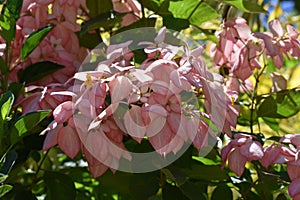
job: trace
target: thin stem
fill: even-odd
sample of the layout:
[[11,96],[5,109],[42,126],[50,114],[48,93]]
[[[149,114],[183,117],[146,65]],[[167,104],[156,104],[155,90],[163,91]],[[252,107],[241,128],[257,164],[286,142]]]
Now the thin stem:
[[38,175],[45,160],[50,150],[51,149],[48,149],[45,154],[44,154],[42,159],[39,164],[37,170],[33,179],[33,180],[32,184],[30,188],[33,188],[36,182]]

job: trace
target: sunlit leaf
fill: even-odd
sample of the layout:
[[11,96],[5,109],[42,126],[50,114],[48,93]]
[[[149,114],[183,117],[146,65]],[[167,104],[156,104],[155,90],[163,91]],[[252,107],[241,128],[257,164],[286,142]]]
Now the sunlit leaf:
[[220,15],[216,12],[217,11],[207,4],[198,0],[184,0],[182,1],[171,1],[170,3],[169,10],[173,15],[175,18],[186,19],[190,21],[190,23],[199,26],[204,22],[217,18]]
[[2,185],[0,185],[0,198],[1,198],[7,193],[11,190],[12,190],[13,186],[6,184]]
[[224,2],[237,8],[241,10],[241,11],[255,13],[266,13],[262,6],[261,6],[256,3],[249,0],[224,0]]
[[37,111],[25,114],[20,117],[19,118],[15,124],[13,125],[11,133],[11,143],[14,144],[16,143],[23,137],[37,126],[43,119],[47,117],[47,115],[52,111],[48,110],[44,110],[40,111]]
[[22,47],[21,52],[21,56],[22,60],[23,60],[28,57],[31,52],[38,46],[43,39],[54,27],[54,25],[47,25],[31,33],[25,41],[24,45]]
[[0,121],[5,120],[6,118],[9,114],[13,104],[14,100],[14,96],[12,92],[9,91],[1,95],[0,100],[0,108],[1,114],[0,118],[1,117]]

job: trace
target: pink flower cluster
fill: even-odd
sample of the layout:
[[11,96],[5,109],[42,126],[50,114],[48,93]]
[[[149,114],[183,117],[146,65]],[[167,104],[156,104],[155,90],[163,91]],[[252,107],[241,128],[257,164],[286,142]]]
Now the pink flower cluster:
[[233,140],[229,142],[229,144],[222,149],[222,154],[223,168],[225,165],[227,159],[229,168],[239,176],[242,176],[247,161],[259,160],[263,166],[267,169],[272,164],[287,164],[287,172],[290,178],[291,182],[289,186],[289,192],[290,196],[294,199],[300,199],[300,160],[299,156],[300,150],[300,134],[290,134],[286,135],[280,139],[279,144],[273,144],[264,148],[263,149],[262,144],[254,140],[258,139],[254,136],[242,134],[236,134]]
[[127,13],[122,19],[121,25],[123,26],[127,26],[140,19],[141,8],[141,4],[137,1],[139,0],[112,0],[114,12],[115,11],[119,13]]
[[[51,92],[60,90],[65,87],[64,83],[74,75],[78,70],[83,60],[87,54],[87,50],[79,45],[79,41],[76,34],[80,29],[80,24],[77,23],[77,17],[78,15],[88,11],[85,4],[85,0],[49,0],[45,1],[41,0],[38,1],[26,0],[23,4],[20,16],[17,22],[16,35],[12,45],[12,57],[10,65],[11,70],[9,74],[9,82],[18,82],[18,72],[25,69],[32,64],[44,61],[49,61],[63,66],[65,67],[33,83],[30,83],[26,88],[26,92],[30,95],[25,98],[21,96],[18,101],[18,105],[21,105],[24,113],[37,110],[46,109],[53,109],[60,103],[65,101],[65,97],[54,97],[50,95]],[[49,24],[56,25],[41,42],[38,46],[28,57],[25,61],[20,62],[21,49],[26,39],[32,32]]]
[[[45,150],[57,144],[71,159],[81,150],[84,154],[88,162],[90,170],[95,177],[99,176],[109,168],[117,169],[120,158],[131,159],[130,153],[126,150],[123,141],[124,137],[131,138],[139,143],[146,137],[157,153],[164,156],[170,153],[176,154],[186,142],[191,141],[199,151],[209,143],[209,137],[217,137],[209,126],[208,121],[213,122],[220,131],[225,130],[230,131],[230,126],[235,126],[237,113],[231,103],[230,98],[225,92],[220,82],[220,77],[210,72],[200,57],[203,47],[190,51],[181,46],[173,46],[163,43],[165,37],[166,29],[162,28],[155,39],[155,43],[143,42],[149,46],[144,50],[149,57],[137,68],[132,60],[133,53],[129,48],[131,41],[115,45],[110,45],[106,51],[107,59],[100,62],[94,71],[86,71],[75,74],[75,84],[68,91],[51,93],[54,95],[63,95],[73,97],[73,101],[66,101],[57,106],[53,112],[54,120],[43,133],[48,132],[44,145]],[[187,99],[189,95],[203,96],[205,112],[200,112],[197,98]]]
[[250,28],[247,24],[245,19],[241,18],[232,18],[224,23],[224,27],[219,34],[219,43],[211,49],[214,56],[214,61],[217,66],[228,68],[231,74],[232,75],[244,81],[251,76],[254,69],[257,68],[261,68],[261,64],[259,61],[259,56],[264,55],[272,59],[277,68],[282,68],[285,54],[288,58],[291,56],[298,59],[300,55],[300,41],[297,39],[299,34],[290,24],[286,26],[287,31],[285,32],[278,20],[274,20],[269,23],[270,32],[261,33],[255,32],[256,33],[251,32]]
[[20,50],[25,40],[33,31],[50,24],[55,25],[54,29],[46,36],[39,45],[29,56],[25,62],[16,66],[12,72],[10,78],[13,82],[18,80],[16,75],[18,71],[25,68],[31,64],[43,61],[50,61],[65,66],[65,68],[54,73],[37,82],[38,85],[46,86],[47,84],[54,83],[63,83],[71,77],[72,77],[79,67],[85,56],[84,50],[79,46],[79,42],[75,32],[80,31],[80,26],[77,22],[77,16],[80,12],[81,7],[86,9],[85,0],[77,1],[58,0],[36,1],[26,0],[23,4],[21,13],[17,23],[17,28],[16,37],[13,46],[13,53],[12,66],[17,65],[20,58]]

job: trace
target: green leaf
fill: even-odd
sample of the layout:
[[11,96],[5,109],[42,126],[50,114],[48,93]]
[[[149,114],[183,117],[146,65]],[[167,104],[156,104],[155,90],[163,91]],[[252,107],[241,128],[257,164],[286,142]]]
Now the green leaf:
[[75,33],[77,34],[79,41],[80,46],[85,47],[89,49],[93,49],[98,45],[101,43],[102,43],[102,39],[101,36],[95,33],[93,34],[87,32],[84,34],[80,34],[80,32]]
[[1,113],[0,117],[1,117],[0,121],[2,121],[6,119],[6,118],[9,114],[11,109],[14,102],[14,96],[12,92],[10,91],[7,92],[1,95],[0,100],[0,109]]
[[76,191],[74,183],[70,177],[64,174],[57,172],[52,172],[48,171],[44,174],[43,178],[45,182],[48,189],[47,192],[47,199],[64,200],[74,200],[76,196]]
[[21,56],[22,60],[26,59],[29,55],[40,43],[43,39],[54,27],[54,25],[47,25],[37,30],[33,31],[25,41],[24,45],[22,47],[21,52]]
[[29,113],[26,114],[21,116],[14,125],[12,130],[11,137],[11,143],[14,144],[22,137],[28,132],[37,126],[43,119],[47,117],[47,115],[52,111],[48,110],[44,110],[40,111],[37,111]]
[[171,186],[170,184],[166,183],[163,188],[162,193],[162,198],[168,200],[166,199],[179,200],[188,200],[188,199],[182,192],[179,188],[175,186]]
[[[275,93],[265,98],[262,102],[258,109],[257,113],[259,117],[263,117],[276,118],[280,119],[283,118],[288,118],[295,115],[296,114],[300,111],[300,91],[295,89],[290,89],[292,90],[283,90]],[[262,98],[262,96],[258,96],[258,99]]]
[[102,13],[107,13],[113,10],[113,5],[111,0],[100,0],[102,1],[96,0],[86,0],[86,4],[89,10],[89,16],[92,18]]
[[151,172],[149,173],[145,173],[135,174],[131,177],[129,189],[132,195],[135,199],[147,199],[152,196],[156,194],[159,189],[159,173],[157,172]]
[[171,1],[169,6],[169,10],[173,15],[175,18],[188,19],[191,24],[199,26],[204,22],[217,18],[219,15],[212,7],[202,1],[196,0],[184,0],[182,1]]
[[26,84],[29,83],[40,80],[41,79],[44,77],[57,71],[64,68],[64,66],[48,61],[42,61],[44,62],[39,62],[29,66],[23,70],[19,71],[18,75],[19,77],[20,82],[23,83],[25,82]]
[[81,29],[80,33],[83,34],[91,30],[102,28],[105,30],[109,30],[113,28],[116,24],[121,22],[122,18],[127,14],[125,13],[108,12],[106,13],[102,13],[86,21],[81,25]]
[[217,162],[208,158],[196,156],[192,156],[192,159],[200,162],[206,165],[219,165],[222,163],[218,162]]
[[189,198],[187,199],[194,200],[204,200],[208,199],[203,195],[204,191],[201,190],[201,188],[192,182],[190,181],[188,181],[186,182],[181,186],[180,187],[180,188],[185,195],[185,196]]
[[185,29],[189,27],[189,21],[187,19],[183,19],[175,18],[171,15],[170,15],[163,17],[163,25],[167,27],[166,28],[173,30],[178,31]]
[[267,125],[273,130],[277,132],[279,131],[279,120],[275,118],[265,117],[262,118]]
[[277,112],[277,107],[276,100],[271,96],[270,96],[266,98],[259,107],[257,113],[258,117],[277,117],[276,110]]
[[280,193],[276,198],[275,200],[288,200],[288,199],[284,193]]
[[6,2],[6,6],[7,8],[10,12],[15,21],[17,21],[19,17],[23,2],[23,0],[10,0]]
[[13,186],[5,184],[4,185],[0,185],[0,198],[1,198],[7,193],[11,190],[12,190]]
[[1,184],[7,179],[8,175],[0,173],[0,184]]
[[261,6],[256,3],[249,0],[224,0],[224,2],[230,5],[235,7],[244,12],[253,13],[266,13],[268,12],[264,10],[262,6]]
[[211,200],[217,200],[221,199],[228,200],[226,199],[230,200],[233,199],[233,194],[231,189],[225,184],[221,184],[217,186],[212,193],[212,195]]
[[16,21],[13,16],[11,12],[9,10],[6,5],[2,8],[2,12],[0,16],[0,27],[3,29],[0,31],[0,35],[5,39],[7,44],[8,44],[14,39],[16,30]]
[[15,98],[17,99],[24,89],[24,85],[18,82],[11,82],[8,87],[8,90],[12,92]]

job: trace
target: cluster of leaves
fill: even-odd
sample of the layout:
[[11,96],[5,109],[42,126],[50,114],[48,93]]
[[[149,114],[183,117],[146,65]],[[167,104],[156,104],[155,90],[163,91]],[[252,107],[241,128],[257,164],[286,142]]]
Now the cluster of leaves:
[[[250,162],[242,176],[238,177],[227,168],[221,169],[221,161],[220,150],[217,145],[205,158],[200,158],[197,151],[192,147],[185,152],[182,157],[168,167],[155,172],[140,174],[133,174],[122,172],[113,173],[109,172],[97,179],[92,179],[82,155],[77,155],[75,159],[71,160],[61,153],[57,147],[45,152],[41,151],[44,137],[38,135],[52,120],[49,110],[37,111],[25,114],[18,107],[16,101],[19,96],[25,94],[25,89],[26,84],[36,81],[64,67],[48,61],[34,64],[19,73],[19,82],[8,82],[8,74],[11,68],[8,63],[9,58],[0,57],[1,83],[0,117],[0,198],[7,199],[37,199],[37,197],[52,199],[194,199],[231,199],[235,198],[246,199],[287,199],[287,186],[290,181],[284,165],[275,165],[266,170],[257,161]],[[113,11],[113,5],[111,0],[103,0],[99,1],[87,0],[87,5],[90,11],[88,20],[83,23],[78,36],[81,45],[92,50],[102,39],[102,32],[107,32],[112,35],[130,29],[142,27],[154,27],[160,15],[162,19],[162,25],[173,30],[180,31],[192,27],[205,34],[207,40],[218,41],[214,35],[216,28],[207,24],[219,25],[221,20],[234,15],[236,11],[242,11],[246,17],[258,19],[258,13],[265,13],[264,9],[255,2],[248,0],[197,1],[193,0],[139,0],[142,6],[142,18],[128,26],[120,26],[124,14]],[[280,120],[295,116],[300,110],[300,97],[298,88],[286,89],[265,94],[257,94],[262,77],[258,71],[255,81],[256,86],[252,94],[240,93],[240,115],[238,119],[238,124],[251,129],[248,134],[254,134],[253,128],[263,123],[269,126],[276,133],[280,133]],[[16,31],[16,25],[22,5],[22,0],[8,0],[2,6],[0,18],[1,36],[5,41],[5,56],[9,55],[10,46],[14,39]],[[31,33],[24,43],[21,52],[21,62],[25,60],[43,39],[54,27],[49,25]],[[152,147],[146,139],[140,144],[130,141],[126,141],[127,148],[137,152],[153,151]],[[263,143],[267,140],[259,128],[258,140]],[[275,71],[270,60],[267,72]],[[278,137],[273,136],[267,139],[277,141]],[[285,66],[295,61],[286,60]],[[91,34],[94,29],[97,34]]]

